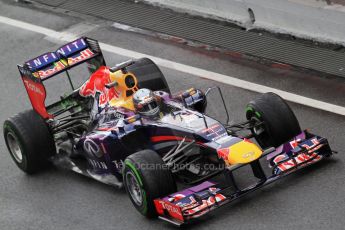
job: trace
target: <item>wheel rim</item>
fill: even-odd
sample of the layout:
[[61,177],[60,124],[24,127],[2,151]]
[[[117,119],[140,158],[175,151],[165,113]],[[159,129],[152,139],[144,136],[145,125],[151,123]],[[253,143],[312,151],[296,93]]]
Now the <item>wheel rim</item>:
[[137,179],[134,174],[130,171],[129,170],[126,174],[126,183],[128,191],[129,192],[132,199],[136,205],[141,206],[143,202],[142,191],[139,183]]
[[10,151],[12,155],[18,163],[22,163],[23,159],[23,155],[19,144],[17,139],[14,134],[13,135],[10,131],[8,134],[7,132],[7,140]]
[[[256,127],[258,126],[253,127],[253,131],[255,135],[260,136],[264,131],[265,133],[265,130],[263,126],[264,125],[259,125],[261,126]],[[259,119],[254,116],[250,119],[253,120],[255,122],[261,122]]]
[[[265,125],[266,124],[262,124],[262,125],[253,128],[252,131],[256,137],[257,142],[261,145],[261,147],[265,148],[266,147],[272,146],[269,134]],[[262,122],[260,119],[255,116],[254,116],[250,118],[256,122]]]

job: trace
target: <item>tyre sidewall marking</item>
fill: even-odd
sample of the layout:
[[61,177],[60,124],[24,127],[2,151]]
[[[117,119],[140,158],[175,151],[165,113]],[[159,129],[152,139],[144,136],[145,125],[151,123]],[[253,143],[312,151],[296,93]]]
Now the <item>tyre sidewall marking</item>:
[[135,176],[137,179],[140,185],[142,191],[143,201],[143,205],[142,203],[143,209],[143,213],[146,214],[147,212],[147,204],[146,191],[144,189],[143,183],[141,178],[140,175],[140,174],[133,164],[128,160],[125,160],[125,166],[128,166],[131,171],[134,172]]

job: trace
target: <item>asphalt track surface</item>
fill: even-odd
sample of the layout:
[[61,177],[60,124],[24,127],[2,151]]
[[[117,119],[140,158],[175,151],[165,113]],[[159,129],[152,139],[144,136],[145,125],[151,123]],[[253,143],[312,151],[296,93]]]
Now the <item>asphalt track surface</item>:
[[[192,229],[337,229],[345,229],[345,195],[344,143],[345,117],[293,103],[290,103],[302,126],[328,138],[333,149],[340,152],[331,159],[290,176],[278,182],[268,186],[208,215],[199,222],[186,227]],[[54,168],[34,176],[27,176],[16,167],[9,155],[2,137],[0,143],[0,229],[149,229],[176,228],[159,220],[148,220],[140,216],[132,206],[124,190],[115,189],[71,172]],[[0,1],[0,16],[21,20],[59,31],[63,31],[81,23],[89,23],[98,26],[85,34],[106,43],[216,72],[342,106],[345,106],[345,81],[341,79],[323,78],[311,74],[295,72],[290,70],[272,69],[249,61],[239,60],[164,41],[151,37],[123,31],[112,28],[112,23],[80,15],[53,13],[24,6]],[[0,23],[0,87],[1,107],[0,120],[1,124],[8,117],[20,111],[31,108],[24,88],[20,79],[16,64],[48,51],[53,51],[61,45],[61,41]],[[220,85],[225,96],[232,120],[237,121],[244,119],[244,109],[246,104],[259,94],[253,92],[176,71],[166,68],[162,68],[171,89],[174,93],[191,87],[205,89],[210,86]],[[55,95],[62,94],[67,86],[57,79],[49,87],[47,91]],[[112,53],[104,52],[108,65],[113,65],[128,58]],[[77,26],[71,31],[77,31]]]

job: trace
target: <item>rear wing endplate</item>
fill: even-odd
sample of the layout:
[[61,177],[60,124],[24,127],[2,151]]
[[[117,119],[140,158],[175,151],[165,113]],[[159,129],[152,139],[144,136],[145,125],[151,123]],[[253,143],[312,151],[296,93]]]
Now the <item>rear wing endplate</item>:
[[22,65],[17,65],[25,87],[28,93],[33,108],[45,119],[53,117],[47,112],[45,104],[46,92],[43,82],[44,81],[60,73],[68,70],[69,69],[85,62],[88,64],[88,68],[91,74],[101,66],[105,66],[105,62],[101,50],[97,41],[86,37],[82,37],[62,46],[54,52],[48,52],[41,55],[26,62]]

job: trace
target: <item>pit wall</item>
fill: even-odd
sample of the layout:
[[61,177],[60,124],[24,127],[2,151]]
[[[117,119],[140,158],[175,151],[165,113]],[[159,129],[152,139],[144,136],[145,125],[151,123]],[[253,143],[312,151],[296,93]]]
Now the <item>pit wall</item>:
[[264,29],[273,32],[293,35],[297,37],[315,40],[315,41],[326,42],[345,45],[345,0],[211,0],[142,0],[149,3],[172,9],[180,12],[184,12],[205,17],[224,20],[232,22],[249,29]]

